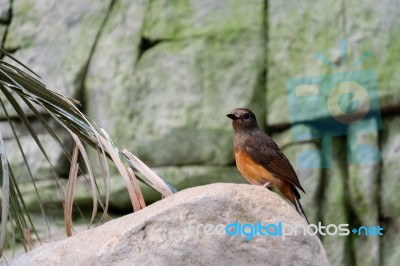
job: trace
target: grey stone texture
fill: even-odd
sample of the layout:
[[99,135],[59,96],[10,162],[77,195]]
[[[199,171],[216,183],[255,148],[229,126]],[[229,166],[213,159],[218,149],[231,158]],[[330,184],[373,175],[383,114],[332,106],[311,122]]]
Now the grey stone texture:
[[227,225],[234,222],[255,224],[262,220],[262,224],[283,222],[283,224],[300,225],[305,225],[303,218],[286,202],[280,197],[264,188],[250,185],[220,184],[212,184],[193,188],[187,189],[154,204],[138,212],[108,222],[92,230],[86,231],[60,241],[43,245],[24,255],[10,262],[10,265],[74,265],[95,265],[99,264],[108,265],[225,265],[289,265],[295,262],[302,265],[329,265],[323,246],[317,236],[304,235],[288,236],[284,239],[278,236],[256,236],[249,242],[244,236],[221,234],[210,234],[207,228],[221,224]]
[[[244,182],[234,164],[233,147],[233,131],[226,114],[235,107],[249,107],[256,113],[260,127],[270,133],[292,163],[306,192],[301,194],[301,201],[311,223],[335,224],[348,223],[350,227],[382,225],[385,236],[325,236],[321,238],[331,265],[396,265],[400,258],[399,246],[400,214],[399,182],[400,66],[400,3],[396,1],[295,1],[185,0],[173,1],[161,0],[73,1],[0,0],[0,38],[2,47],[55,86],[59,91],[82,102],[82,110],[108,132],[117,144],[127,148],[179,189],[218,182],[235,183]],[[335,131],[336,127],[324,123],[329,113],[319,111],[311,100],[298,110],[298,121],[290,118],[286,82],[291,78],[333,75],[341,72],[350,73],[345,77],[351,81],[362,70],[372,71],[376,77],[382,122],[381,130],[360,130],[357,123],[350,124],[341,136],[332,137],[332,152],[327,154],[318,153],[323,144],[316,136],[310,122]],[[44,201],[49,211],[60,211],[61,202],[54,190],[56,186],[49,178],[52,171],[21,124],[15,124]],[[19,180],[29,180],[20,155],[4,113],[0,107],[0,127],[11,163]],[[111,168],[111,210],[130,213],[131,205],[122,179]],[[36,121],[31,122],[43,141],[57,172],[65,178],[69,169],[68,162]],[[82,208],[91,207],[91,198],[86,182],[79,180],[75,197]],[[37,210],[37,203],[28,182],[22,190],[29,208]],[[380,157],[378,163],[366,164],[350,163],[352,153],[358,158]],[[160,200],[160,195],[146,186],[142,187],[147,203]],[[325,156],[331,158],[331,168],[321,168]],[[376,153],[357,149],[362,144],[380,151]],[[379,129],[379,121],[367,118],[365,123]],[[347,57],[342,59],[340,44],[345,40]],[[70,147],[71,142],[64,133],[60,133],[63,143]],[[4,101],[11,118],[16,116],[9,103]],[[304,141],[295,136],[295,132],[301,132]],[[262,208],[254,203],[254,208]]]

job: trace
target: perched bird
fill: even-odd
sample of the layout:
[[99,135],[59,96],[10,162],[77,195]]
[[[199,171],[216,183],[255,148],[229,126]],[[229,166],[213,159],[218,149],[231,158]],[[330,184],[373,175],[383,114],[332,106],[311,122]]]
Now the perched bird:
[[256,118],[254,114],[251,110],[243,108],[238,108],[226,115],[232,120],[232,124],[234,131],[234,148],[236,164],[243,177],[250,183],[256,185],[262,185],[265,187],[272,186],[278,188],[283,195],[294,204],[299,214],[309,223],[304,211],[299,201],[300,195],[296,187],[305,193],[292,166],[287,158],[281,151],[272,138],[262,131],[258,126]]

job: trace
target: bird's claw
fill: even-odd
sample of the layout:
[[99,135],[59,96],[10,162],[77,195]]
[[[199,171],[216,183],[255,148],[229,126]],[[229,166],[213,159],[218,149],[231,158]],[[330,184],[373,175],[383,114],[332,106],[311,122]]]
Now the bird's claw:
[[267,181],[268,182],[264,182],[266,183],[262,186],[265,188],[269,186],[271,182]]

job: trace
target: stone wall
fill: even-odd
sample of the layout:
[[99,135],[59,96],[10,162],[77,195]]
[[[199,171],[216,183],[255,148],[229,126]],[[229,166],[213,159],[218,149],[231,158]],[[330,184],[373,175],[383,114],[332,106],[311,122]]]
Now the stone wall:
[[[66,1],[0,0],[0,36],[2,46],[64,93],[81,101],[84,112],[106,129],[119,145],[126,147],[179,188],[221,181],[228,182],[242,182],[234,165],[231,125],[225,114],[235,107],[246,106],[254,110],[262,127],[273,136],[292,162],[307,193],[301,199],[312,224],[321,221],[325,224],[348,223],[352,226],[382,225],[386,231],[383,237],[341,237],[325,236],[322,240],[332,265],[395,265],[400,258],[399,246],[400,212],[399,198],[400,122],[400,3],[393,1],[292,1],[188,0],[170,1],[164,0]],[[382,125],[381,130],[355,136],[380,150],[380,164],[347,164],[348,150],[353,149],[354,139],[346,134],[333,138],[331,168],[303,168],[299,159],[304,151],[320,148],[320,141],[303,143],[293,138],[286,86],[287,80],[296,77],[321,76],[344,72],[360,71],[366,69],[372,70],[376,75]],[[50,172],[37,156],[28,136],[22,136],[36,173],[45,179]],[[120,208],[128,201],[128,196],[121,186],[122,180],[114,179],[112,203]],[[68,163],[60,158],[59,151],[53,151],[50,158],[63,176]],[[9,147],[15,145],[5,122],[0,122],[1,129]],[[327,118],[317,113],[310,118],[318,122]],[[14,158],[13,165],[21,164],[20,158],[9,151]],[[346,59],[340,53],[344,48],[342,39],[346,42]],[[308,127],[306,121],[298,120],[295,125]],[[309,115],[309,105],[298,111]],[[48,135],[38,129],[42,139],[49,139]],[[317,156],[308,163],[324,160]],[[55,145],[47,144],[50,150]]]

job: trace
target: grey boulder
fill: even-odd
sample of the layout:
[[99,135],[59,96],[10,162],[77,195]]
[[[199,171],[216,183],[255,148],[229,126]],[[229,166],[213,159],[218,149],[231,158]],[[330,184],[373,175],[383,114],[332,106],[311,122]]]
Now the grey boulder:
[[[242,184],[225,184],[221,183],[186,189],[172,196],[155,203],[140,211],[108,222],[94,229],[82,232],[61,241],[45,244],[11,261],[10,265],[329,265],[324,249],[317,236],[299,234],[295,236],[286,236],[284,240],[281,236],[259,235],[252,238],[237,234],[232,236],[225,232],[224,227],[229,224],[257,224],[260,220],[261,224],[291,224],[306,225],[295,209],[279,196],[262,187]],[[229,232],[234,233],[236,229],[231,226]]]

